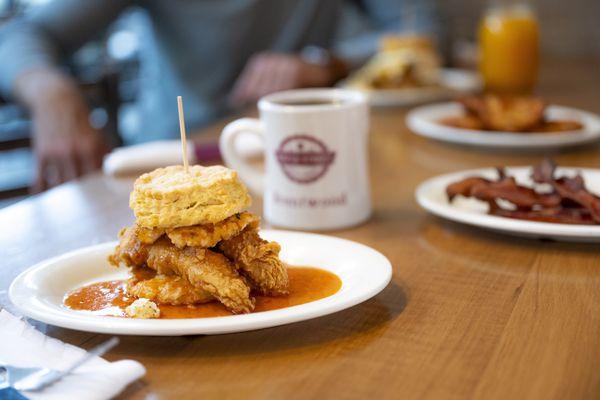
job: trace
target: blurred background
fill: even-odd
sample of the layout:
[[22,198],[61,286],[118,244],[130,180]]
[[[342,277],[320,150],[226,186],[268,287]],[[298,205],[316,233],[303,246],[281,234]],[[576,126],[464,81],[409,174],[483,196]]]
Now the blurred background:
[[[150,28],[152,21],[147,10],[139,7],[128,7],[111,22],[108,28],[97,32],[94,37],[68,56],[67,65],[90,110],[89,122],[93,128],[102,131],[111,147],[138,142],[144,131],[141,108],[148,99],[143,88],[151,86],[160,78],[160,69],[148,58],[143,59],[142,49],[153,34]],[[401,23],[417,31],[425,25],[424,30],[432,34],[443,66],[476,69],[478,56],[477,33],[481,18],[495,1],[459,0],[428,2],[426,13],[429,19],[425,22],[420,19],[421,2],[388,2],[402,7],[398,17],[405,20]],[[565,59],[580,60],[597,65],[600,78],[600,0],[572,0],[568,2],[556,0],[541,0],[532,3],[539,22],[541,59]],[[15,99],[5,93],[0,99],[0,208],[28,196],[36,173],[33,145],[33,126],[29,112]],[[15,20],[36,12],[41,7],[51,7],[53,0],[0,0],[0,34],[5,42],[13,39],[2,28]],[[356,27],[352,22],[355,15],[366,6],[360,1],[346,1],[344,5],[347,24],[339,24],[337,35],[352,35]],[[201,119],[190,129],[199,129],[213,117]],[[1,53],[0,64],[7,61],[7,52]],[[225,118],[227,113],[215,112],[214,117]],[[363,60],[344,68],[358,68]],[[319,62],[319,52],[308,54]],[[69,21],[76,25],[77,21]]]

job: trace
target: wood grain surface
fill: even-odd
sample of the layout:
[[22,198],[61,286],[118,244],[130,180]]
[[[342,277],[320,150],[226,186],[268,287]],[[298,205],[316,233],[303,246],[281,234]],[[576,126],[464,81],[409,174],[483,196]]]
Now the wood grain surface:
[[[477,150],[423,139],[407,131],[404,122],[405,109],[373,110],[370,149],[374,214],[370,221],[356,228],[330,233],[369,245],[385,254],[395,267],[392,283],[377,297],[343,312],[305,322],[252,332],[214,336],[162,337],[122,337],[122,343],[106,356],[110,360],[129,358],[143,362],[148,374],[121,394],[122,399],[211,399],[397,398],[408,399],[600,399],[600,261],[598,244],[573,244],[515,238],[444,221],[423,212],[414,201],[414,188],[424,179],[450,171],[499,165],[527,165],[539,161],[545,154]],[[127,202],[132,180],[111,178],[96,174],[54,189],[0,211],[0,306],[17,313],[7,298],[7,288],[16,275],[38,261],[83,246],[115,239],[119,229],[134,220]],[[546,64],[540,90],[549,101],[600,113],[600,83],[597,64],[583,60]],[[548,153],[562,165],[600,168],[600,146],[588,145],[580,148]],[[51,336],[88,349],[107,336],[73,331],[35,323],[38,328]],[[202,132],[204,141],[215,137],[222,128],[223,122]],[[258,200],[253,211],[260,212]]]

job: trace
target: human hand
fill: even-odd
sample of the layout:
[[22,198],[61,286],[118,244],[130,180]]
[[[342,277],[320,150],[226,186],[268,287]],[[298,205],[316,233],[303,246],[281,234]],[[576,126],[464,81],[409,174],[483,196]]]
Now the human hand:
[[[83,175],[100,167],[104,155],[108,151],[108,147],[101,133],[90,125],[89,118],[89,110],[82,98],[75,84],[67,78],[48,71],[37,71],[26,77],[27,83],[20,82],[22,98],[27,98],[32,117],[33,148],[37,159],[37,177],[33,187],[34,192],[38,192]],[[31,97],[31,91],[35,91],[38,95]]]
[[267,52],[263,52],[255,55],[249,60],[235,84],[231,94],[231,100],[234,105],[240,106],[254,102],[264,95],[278,91],[304,87],[321,87],[331,85],[335,79],[333,71],[329,67],[312,64],[303,61],[301,57],[297,55]]

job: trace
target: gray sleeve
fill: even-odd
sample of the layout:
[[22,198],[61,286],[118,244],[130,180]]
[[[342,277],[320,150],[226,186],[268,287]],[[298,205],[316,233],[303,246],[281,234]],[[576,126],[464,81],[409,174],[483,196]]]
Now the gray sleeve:
[[37,8],[30,13],[11,21],[0,28],[0,86],[0,92],[8,97],[11,93],[15,78],[20,74],[35,67],[55,65],[64,57],[71,54],[109,25],[119,14],[122,10],[134,2],[128,0],[55,0]]
[[363,63],[376,52],[381,36],[387,33],[397,33],[402,32],[425,33],[435,36],[437,32],[436,13],[434,1],[426,0],[364,0],[360,2],[362,10],[350,7],[345,9],[342,19],[342,27],[333,50],[337,56],[349,62],[351,66],[355,67]]

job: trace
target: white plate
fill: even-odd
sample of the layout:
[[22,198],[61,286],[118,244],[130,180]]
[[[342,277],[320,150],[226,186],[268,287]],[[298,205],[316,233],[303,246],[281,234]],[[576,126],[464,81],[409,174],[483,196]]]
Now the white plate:
[[260,235],[266,239],[278,241],[282,246],[281,259],[293,265],[314,266],[330,271],[338,275],[342,281],[342,288],[332,296],[309,303],[277,310],[241,315],[209,318],[158,320],[133,319],[92,315],[88,312],[71,310],[62,305],[63,296],[69,291],[94,282],[127,278],[127,270],[110,267],[105,258],[114,248],[116,241],[80,249],[40,263],[19,275],[10,286],[9,297],[13,303],[24,315],[46,323],[66,328],[99,333],[138,335],[158,335],[219,334],[252,330],[276,326],[306,320],[333,313],[356,305],[374,296],[384,289],[391,279],[392,271],[390,262],[380,253],[367,246],[355,242],[323,235],[275,230],[263,230]]
[[[600,226],[563,224],[528,221],[490,215],[487,214],[488,208],[487,203],[475,199],[458,196],[450,203],[447,198],[445,189],[449,184],[469,176],[480,176],[496,180],[497,174],[494,168],[464,171],[435,177],[424,182],[416,189],[416,198],[421,207],[435,215],[454,221],[483,228],[519,236],[553,239],[563,241],[594,242],[600,241]],[[557,173],[562,174],[574,175],[578,170],[582,173],[587,187],[591,192],[600,193],[600,170],[567,168],[558,168]],[[512,167],[507,169],[508,174],[515,177],[518,183],[528,185],[532,184],[530,177],[532,167]]]
[[584,125],[582,130],[577,131],[554,133],[513,133],[509,132],[472,130],[447,126],[438,122],[441,118],[463,115],[463,108],[460,104],[453,102],[419,107],[409,112],[406,118],[407,126],[416,134],[426,137],[448,142],[476,146],[504,148],[541,149],[579,145],[600,139],[600,117],[594,114],[577,109],[560,106],[549,106],[545,112],[549,119],[565,119],[578,121]]
[[466,70],[456,69],[441,69],[441,86],[431,87],[396,89],[372,89],[365,85],[349,81],[342,81],[339,86],[346,88],[360,90],[366,94],[371,105],[379,107],[402,106],[409,106],[448,99],[460,94],[478,91],[481,87],[481,81],[478,75],[474,72]]

